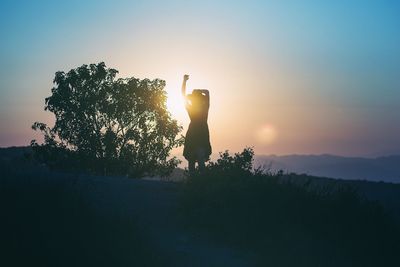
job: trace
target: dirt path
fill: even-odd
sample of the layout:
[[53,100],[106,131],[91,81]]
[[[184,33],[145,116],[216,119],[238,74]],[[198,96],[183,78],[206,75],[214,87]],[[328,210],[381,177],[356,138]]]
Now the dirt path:
[[87,198],[89,204],[94,206],[97,211],[108,216],[112,215],[131,216],[135,221],[146,238],[155,249],[155,251],[161,251],[171,262],[172,266],[246,266],[255,266],[251,256],[244,253],[217,243],[204,236],[188,231],[182,224],[177,207],[178,201],[179,184],[168,182],[141,180],[136,180],[120,177],[83,177],[76,180],[77,186]]

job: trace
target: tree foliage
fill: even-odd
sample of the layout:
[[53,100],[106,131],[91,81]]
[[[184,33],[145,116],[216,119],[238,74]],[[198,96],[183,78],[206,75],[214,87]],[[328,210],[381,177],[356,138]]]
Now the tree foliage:
[[83,65],[66,73],[61,71],[56,72],[51,96],[45,99],[45,109],[55,114],[55,125],[51,128],[44,123],[36,122],[32,125],[32,129],[41,131],[44,135],[44,144],[40,145],[33,139],[31,143],[39,159],[54,168],[66,168],[83,169],[93,173],[122,174],[128,174],[134,177],[157,174],[166,175],[180,162],[175,158],[168,159],[171,149],[182,144],[182,137],[178,136],[181,128],[166,109],[166,102],[165,81],[158,79],[116,78],[117,70],[109,68],[103,62],[98,64]]

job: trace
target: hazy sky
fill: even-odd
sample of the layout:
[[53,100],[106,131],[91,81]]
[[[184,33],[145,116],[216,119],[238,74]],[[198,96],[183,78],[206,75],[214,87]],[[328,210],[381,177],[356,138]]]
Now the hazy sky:
[[270,154],[315,154],[326,153],[343,155],[366,156],[400,153],[400,1],[337,1],[203,1],[2,1],[0,6],[0,146],[25,145],[38,136],[29,128],[34,121],[44,121],[52,124],[53,116],[43,110],[45,97],[49,96],[55,71],[67,71],[80,65],[104,61],[107,65],[120,71],[119,77],[161,78],[166,80],[171,112],[186,129],[189,122],[179,95],[181,80],[184,73],[190,74],[189,88],[208,88],[211,94],[209,122],[213,152],[229,149],[234,151],[253,145],[257,153]]

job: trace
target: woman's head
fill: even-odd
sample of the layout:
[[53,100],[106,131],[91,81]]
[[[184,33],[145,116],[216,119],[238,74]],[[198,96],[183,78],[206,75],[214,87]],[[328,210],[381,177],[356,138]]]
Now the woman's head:
[[197,90],[193,90],[192,94],[191,94],[187,96],[192,106],[198,106],[204,103],[205,99],[204,99],[205,97],[201,92]]

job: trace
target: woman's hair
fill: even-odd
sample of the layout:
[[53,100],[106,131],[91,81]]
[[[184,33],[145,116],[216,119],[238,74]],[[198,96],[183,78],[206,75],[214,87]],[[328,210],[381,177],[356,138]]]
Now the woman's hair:
[[193,93],[191,94],[200,95],[204,96],[203,91],[205,90],[199,89],[195,89],[191,92]]

